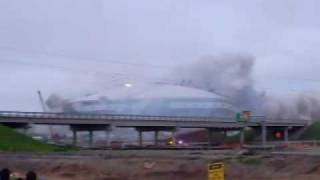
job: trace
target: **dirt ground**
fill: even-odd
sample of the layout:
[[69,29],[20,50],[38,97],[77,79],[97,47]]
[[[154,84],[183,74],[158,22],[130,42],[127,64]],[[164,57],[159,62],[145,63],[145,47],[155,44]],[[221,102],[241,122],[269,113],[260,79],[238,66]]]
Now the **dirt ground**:
[[114,155],[110,152],[102,154],[80,156],[60,155],[32,155],[6,154],[0,154],[0,168],[6,167],[18,174],[23,174],[29,170],[34,170],[40,175],[41,179],[50,180],[207,180],[207,164],[211,161],[221,161],[225,162],[225,175],[227,180],[265,180],[269,179],[278,180],[306,180],[316,180],[320,179],[320,156],[284,155],[258,155],[254,156],[224,155],[211,153],[193,152],[183,153],[175,152],[170,155],[163,155],[170,152],[154,153],[140,152],[140,155],[125,152]]

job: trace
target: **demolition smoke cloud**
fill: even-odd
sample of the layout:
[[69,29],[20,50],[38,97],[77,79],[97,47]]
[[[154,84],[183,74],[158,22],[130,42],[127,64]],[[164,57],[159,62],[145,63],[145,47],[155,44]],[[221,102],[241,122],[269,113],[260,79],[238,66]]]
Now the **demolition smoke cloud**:
[[201,89],[225,96],[236,106],[241,110],[251,110],[255,114],[264,115],[270,119],[294,119],[315,120],[320,118],[320,96],[301,94],[293,96],[289,95],[279,97],[268,95],[264,92],[258,92],[255,88],[252,71],[253,71],[255,60],[252,56],[237,54],[228,54],[230,55],[208,56],[203,58],[196,62],[180,68],[172,75],[174,82],[182,85]]
[[292,96],[288,95],[284,97],[270,96],[266,96],[264,100],[263,108],[264,112],[268,118],[273,119],[280,119],[278,118],[287,119],[293,119],[314,120],[318,120],[320,117],[320,96],[315,95],[303,94],[299,94],[301,95],[296,95]]
[[253,109],[256,111],[260,110],[258,108],[261,104],[261,96],[254,88],[254,82],[252,76],[252,71],[255,61],[252,56],[234,54],[232,55],[208,56],[203,58],[196,62],[185,66],[178,69],[172,76],[174,81],[182,85],[201,89],[216,93],[220,95],[225,96],[235,105],[242,108],[247,109]]

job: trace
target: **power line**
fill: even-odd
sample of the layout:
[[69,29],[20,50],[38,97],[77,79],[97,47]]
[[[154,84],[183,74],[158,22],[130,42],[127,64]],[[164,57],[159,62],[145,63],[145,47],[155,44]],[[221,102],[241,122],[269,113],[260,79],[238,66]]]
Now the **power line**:
[[[1,62],[3,62],[11,64],[16,64],[25,66],[36,67],[43,67],[51,69],[55,69],[61,71],[68,71],[86,76],[99,77],[109,77],[108,81],[107,81],[109,85],[109,83],[118,84],[122,82],[122,83],[130,81],[135,81],[139,79],[138,74],[130,74],[111,72],[99,72],[90,70],[86,71],[84,70],[66,67],[57,65],[39,64],[40,63],[27,62],[19,60],[11,60],[1,59]],[[149,80],[143,79],[144,83],[145,82]],[[84,80],[83,79],[83,83],[85,80],[87,83],[88,79]],[[93,81],[91,82],[97,82],[95,81],[91,80]]]
[[88,57],[84,57],[71,55],[66,54],[59,52],[61,53],[52,53],[41,51],[33,52],[27,51],[29,52],[22,52],[21,50],[11,47],[0,46],[0,49],[7,51],[11,51],[21,53],[26,53],[30,55],[42,55],[50,57],[57,57],[71,59],[85,61],[94,61],[99,63],[116,64],[121,65],[136,66],[141,67],[141,66],[158,69],[171,69],[174,67],[168,66],[163,66],[151,64],[143,63],[145,64],[139,63],[134,63],[123,61],[119,61],[108,59],[104,59]]
[[1,59],[1,62],[4,62],[12,64],[16,64],[25,66],[38,67],[43,67],[51,69],[55,69],[61,71],[66,71],[64,70],[71,71],[77,73],[88,73],[94,75],[92,74],[98,75],[102,75],[111,74],[113,75],[118,73],[110,73],[91,71],[86,71],[78,69],[70,68],[64,66],[54,65],[42,64],[30,62],[28,62],[17,60],[11,60]]

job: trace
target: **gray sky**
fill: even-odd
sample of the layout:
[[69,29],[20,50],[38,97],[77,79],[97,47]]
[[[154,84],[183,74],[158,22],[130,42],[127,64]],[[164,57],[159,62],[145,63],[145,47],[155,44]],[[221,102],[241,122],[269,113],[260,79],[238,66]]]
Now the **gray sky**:
[[320,83],[319,73],[317,71],[320,67],[319,55],[320,43],[320,1],[316,0],[241,0],[201,0],[197,1],[179,0],[163,0],[159,1],[141,0],[107,0],[50,0],[46,1],[36,0],[23,1],[15,0],[0,0],[0,78],[1,82],[0,95],[0,110],[40,110],[36,90],[41,89],[45,95],[55,92],[71,97],[75,97],[85,93],[98,91],[122,81],[149,80],[166,75],[173,66],[189,63],[207,55],[233,52],[251,54],[257,58],[254,76],[258,89],[265,89],[271,92],[318,92]]

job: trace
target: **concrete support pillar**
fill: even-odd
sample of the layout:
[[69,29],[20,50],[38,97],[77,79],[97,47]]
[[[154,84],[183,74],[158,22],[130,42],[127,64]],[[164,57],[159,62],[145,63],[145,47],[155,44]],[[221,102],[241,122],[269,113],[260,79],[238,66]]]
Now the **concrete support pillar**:
[[226,143],[227,135],[227,131],[225,128],[222,132],[222,138],[221,145],[227,144]]
[[212,143],[213,139],[213,134],[211,129],[207,129],[208,135],[208,146],[212,146],[213,145],[213,141]]
[[175,127],[173,131],[172,132],[172,136],[175,137],[180,128],[179,127]]
[[93,144],[93,132],[91,129],[89,132],[89,146],[91,147]]
[[110,140],[111,140],[110,136],[111,132],[108,128],[105,130],[106,140],[106,145],[105,143],[106,147],[110,147],[111,143]]
[[140,130],[138,130],[138,143],[141,148],[143,145],[143,132]]
[[158,146],[159,136],[159,132],[157,129],[154,133],[154,145]]
[[223,140],[225,141],[227,137],[227,130],[223,130]]
[[289,141],[289,134],[288,136],[289,127],[285,127],[284,130],[284,141],[287,142]]
[[76,146],[77,144],[77,131],[76,130],[72,130],[73,136],[73,145]]
[[23,128],[23,133],[26,134],[28,133],[28,127],[27,126]]
[[245,137],[244,128],[240,129],[240,133],[239,131],[240,135],[240,147],[244,147],[243,146],[245,143]]
[[112,130],[115,128],[111,125],[107,127],[106,127],[105,131],[106,139],[106,147],[110,147],[111,145],[111,136]]
[[262,145],[266,145],[267,141],[267,127],[265,125],[261,125],[261,131]]

